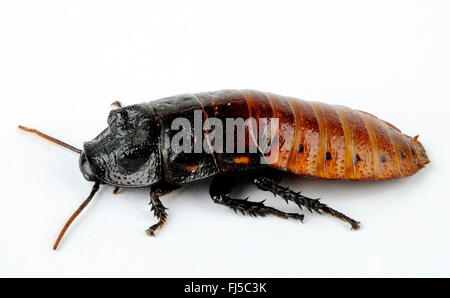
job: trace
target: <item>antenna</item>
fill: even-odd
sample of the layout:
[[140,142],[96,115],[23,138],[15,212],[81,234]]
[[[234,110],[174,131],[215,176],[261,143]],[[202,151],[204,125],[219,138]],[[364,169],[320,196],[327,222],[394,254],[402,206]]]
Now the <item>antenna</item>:
[[79,154],[81,154],[82,150],[79,149],[66,143],[59,140],[41,132],[35,129],[25,127],[21,125],[19,125],[18,128],[24,131],[25,131],[36,134],[41,137],[59,145],[66,148]]
[[82,211],[90,202],[99,188],[100,182],[96,181],[94,185],[89,196],[87,198],[66,222],[53,246],[53,250],[56,250],[60,242],[67,230],[71,224]]

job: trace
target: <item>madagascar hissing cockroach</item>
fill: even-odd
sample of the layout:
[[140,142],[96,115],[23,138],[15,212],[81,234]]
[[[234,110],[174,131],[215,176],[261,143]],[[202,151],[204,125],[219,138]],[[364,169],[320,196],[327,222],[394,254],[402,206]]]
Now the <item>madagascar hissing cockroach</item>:
[[[119,101],[112,104],[118,107],[111,111],[108,118],[108,127],[92,140],[84,143],[83,151],[33,129],[18,126],[23,130],[35,133],[80,154],[79,166],[85,180],[95,182],[90,195],[68,221],[59,235],[54,245],[55,250],[69,225],[90,201],[101,184],[115,186],[114,194],[121,188],[150,187],[150,204],[159,222],[147,229],[147,235],[154,236],[155,231],[163,227],[167,220],[166,210],[159,198],[187,183],[211,177],[210,196],[214,202],[253,216],[275,215],[284,218],[291,218],[303,221],[304,215],[296,213],[286,213],[258,202],[233,198],[230,194],[233,187],[245,176],[250,177],[257,188],[267,191],[310,211],[329,214],[350,224],[353,230],[359,229],[359,222],[329,207],[318,200],[309,198],[279,185],[279,173],[283,171],[298,175],[327,179],[362,180],[380,180],[403,177],[414,174],[429,162],[425,150],[417,136],[413,138],[401,133],[396,127],[370,114],[345,107],[305,101],[289,97],[249,90],[225,90],[213,92],[179,95],[145,103],[122,107]],[[268,146],[263,147],[258,141],[276,123],[275,135],[270,134]],[[226,126],[226,140],[217,133]]]

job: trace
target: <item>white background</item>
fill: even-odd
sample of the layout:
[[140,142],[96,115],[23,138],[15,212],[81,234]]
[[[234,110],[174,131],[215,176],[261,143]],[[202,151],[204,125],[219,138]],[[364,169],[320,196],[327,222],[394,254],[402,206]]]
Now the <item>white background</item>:
[[[341,276],[450,276],[449,199],[450,48],[450,6],[447,1],[81,1],[4,1],[0,1],[0,87],[1,111],[0,182],[0,276],[153,276],[258,277]],[[88,194],[92,185],[84,180],[79,171],[76,154],[18,130],[18,124],[35,127],[77,146],[97,135],[105,127],[111,101],[120,100],[127,105],[181,93],[207,91],[226,88],[249,88],[348,106],[367,111],[393,123],[409,135],[419,134],[432,161],[426,168],[410,178],[385,182],[333,182],[293,177],[283,183],[312,197],[322,197],[324,202],[363,222],[361,230],[353,233],[347,225],[327,216],[306,214],[305,224],[270,217],[256,219],[236,215],[230,209],[216,205],[209,199],[207,182],[189,186],[164,198],[163,203],[170,209],[168,225],[153,239],[143,232],[156,221],[148,207],[148,190],[126,190],[114,197],[111,187],[102,187],[98,195],[68,232],[58,251],[52,251],[51,246],[64,222]],[[254,201],[269,198],[269,204],[292,211],[296,208],[250,186],[239,189],[238,197],[249,195]]]

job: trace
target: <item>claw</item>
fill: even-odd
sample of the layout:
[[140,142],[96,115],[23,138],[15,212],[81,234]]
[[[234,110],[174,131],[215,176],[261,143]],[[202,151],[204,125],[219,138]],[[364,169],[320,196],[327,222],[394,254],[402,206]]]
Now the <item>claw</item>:
[[154,232],[150,227],[147,231],[146,229],[146,234],[151,237],[155,237],[155,233]]
[[354,222],[356,223],[352,223],[351,226],[351,230],[355,230],[355,231],[360,229],[360,225],[359,227],[360,222]]

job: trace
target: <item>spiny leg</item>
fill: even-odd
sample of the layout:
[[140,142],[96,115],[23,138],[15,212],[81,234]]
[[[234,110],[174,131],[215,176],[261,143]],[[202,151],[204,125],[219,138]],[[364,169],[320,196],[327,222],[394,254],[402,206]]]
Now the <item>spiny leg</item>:
[[345,215],[335,210],[320,202],[319,199],[313,199],[303,196],[299,192],[295,192],[286,187],[281,186],[269,179],[265,177],[256,177],[253,181],[257,188],[266,191],[271,191],[274,195],[278,195],[286,200],[286,202],[291,201],[298,205],[302,210],[302,206],[307,208],[310,212],[315,211],[319,213],[323,212],[331,215],[350,224],[354,230],[358,230],[360,227],[359,225],[360,223]]
[[168,216],[166,212],[167,208],[163,205],[159,198],[164,195],[169,193],[179,188],[179,186],[170,185],[165,183],[159,183],[151,188],[150,197],[151,211],[153,211],[158,220],[158,222],[146,230],[147,235],[151,236],[155,236],[155,231],[160,229],[166,224]]
[[220,176],[214,178],[211,184],[210,189],[210,195],[214,202],[221,205],[226,206],[232,209],[237,213],[238,211],[245,215],[246,213],[252,216],[261,216],[263,217],[268,214],[274,215],[286,219],[291,218],[303,221],[304,216],[300,214],[296,213],[286,213],[271,207],[266,206],[262,203],[265,201],[260,202],[256,202],[248,201],[248,199],[236,199],[232,198],[230,194],[233,187],[236,183],[236,180],[229,177],[218,177]]
[[151,209],[154,213],[154,215],[158,218],[158,222],[150,227],[146,232],[148,236],[155,236],[155,231],[160,229],[165,225],[168,216],[165,210],[167,209],[162,204],[159,198],[155,193],[151,192],[150,196],[151,198],[151,205],[152,205]]
[[117,194],[119,193],[120,187],[116,186],[113,191],[112,193],[116,195]]
[[268,214],[274,215],[284,219],[291,218],[303,221],[304,216],[300,214],[296,213],[286,213],[271,207],[266,206],[262,203],[265,201],[260,202],[256,202],[248,201],[248,199],[233,199],[230,195],[226,194],[220,194],[213,197],[214,202],[221,205],[229,207],[237,213],[239,210],[244,216],[246,212],[251,216],[259,216],[263,217]]

